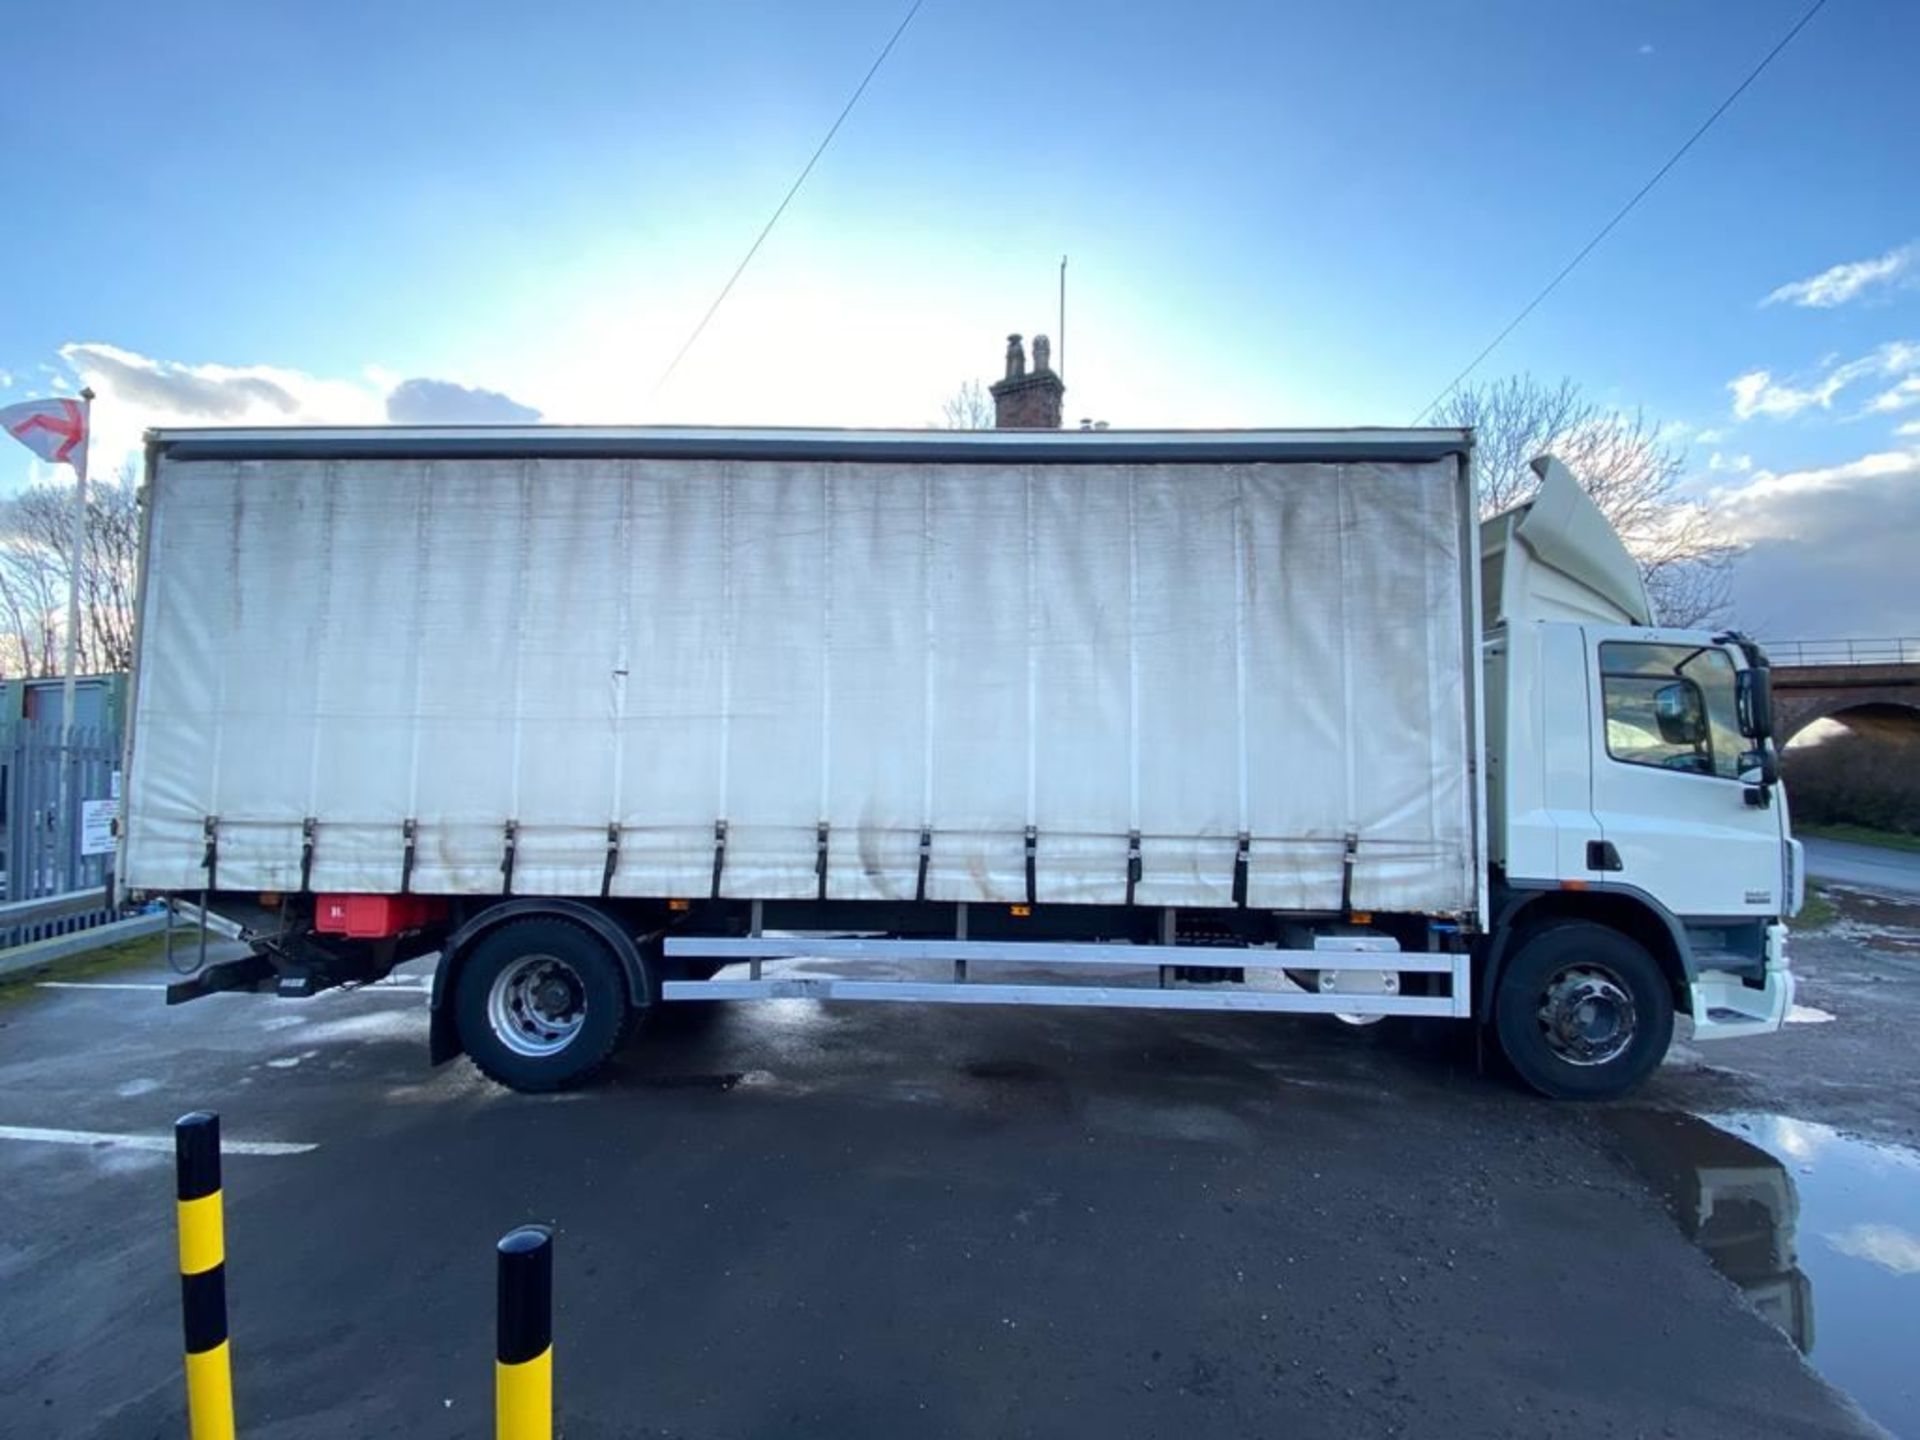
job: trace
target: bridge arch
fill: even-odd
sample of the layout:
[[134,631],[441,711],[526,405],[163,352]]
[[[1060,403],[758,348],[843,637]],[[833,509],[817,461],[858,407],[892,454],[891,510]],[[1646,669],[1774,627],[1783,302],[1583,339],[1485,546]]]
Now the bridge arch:
[[1827,642],[1827,648],[1844,643],[1855,657],[1812,663],[1798,657],[1813,647],[1788,648],[1785,664],[1777,659],[1773,671],[1776,742],[1783,747],[1815,721],[1853,716],[1854,724],[1897,738],[1899,729],[1920,710],[1920,642],[1870,642]]
[[1877,738],[1920,740],[1920,690],[1904,688],[1887,690],[1812,692],[1779,695],[1776,699],[1776,745],[1783,749],[1818,720],[1834,721],[1857,733]]

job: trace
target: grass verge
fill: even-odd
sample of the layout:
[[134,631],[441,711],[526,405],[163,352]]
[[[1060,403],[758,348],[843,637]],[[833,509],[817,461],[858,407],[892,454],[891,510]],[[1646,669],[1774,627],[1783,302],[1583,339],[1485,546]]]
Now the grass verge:
[[1809,886],[1800,912],[1788,922],[1792,931],[1807,931],[1820,929],[1832,923],[1839,915],[1838,907],[1816,886]]
[[160,966],[165,935],[155,934],[138,937],[94,950],[52,960],[41,966],[0,979],[0,994],[28,991],[37,982],[49,979],[72,980],[98,979],[130,971],[155,969]]
[[1796,836],[1825,839],[1911,852],[1920,852],[1920,836],[1882,830],[1865,826],[1850,824],[1797,825],[1793,827]]

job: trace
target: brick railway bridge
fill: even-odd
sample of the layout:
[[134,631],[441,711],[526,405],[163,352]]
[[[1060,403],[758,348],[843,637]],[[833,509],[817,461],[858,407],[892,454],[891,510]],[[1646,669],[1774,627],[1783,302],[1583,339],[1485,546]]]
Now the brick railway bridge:
[[1772,679],[1777,734],[1782,745],[1815,720],[1831,719],[1859,733],[1898,737],[1920,737],[1920,638],[1770,642],[1764,645],[1774,668]]

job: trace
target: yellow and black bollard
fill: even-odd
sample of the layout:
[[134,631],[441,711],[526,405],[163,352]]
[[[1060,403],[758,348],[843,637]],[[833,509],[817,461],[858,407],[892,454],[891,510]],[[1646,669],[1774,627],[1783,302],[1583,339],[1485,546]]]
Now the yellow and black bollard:
[[510,1231],[497,1244],[496,1440],[551,1440],[553,1430],[552,1365],[552,1231],[545,1226],[529,1225]]
[[217,1114],[196,1111],[176,1121],[177,1205],[190,1440],[233,1440],[235,1432],[225,1291],[224,1246],[219,1127]]

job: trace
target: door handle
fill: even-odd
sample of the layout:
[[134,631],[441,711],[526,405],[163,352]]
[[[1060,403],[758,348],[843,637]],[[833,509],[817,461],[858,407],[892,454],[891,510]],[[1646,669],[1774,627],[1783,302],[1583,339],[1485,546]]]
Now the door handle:
[[1588,869],[1594,871],[1617,872],[1623,870],[1623,864],[1616,848],[1612,842],[1599,840],[1586,842],[1586,864]]

